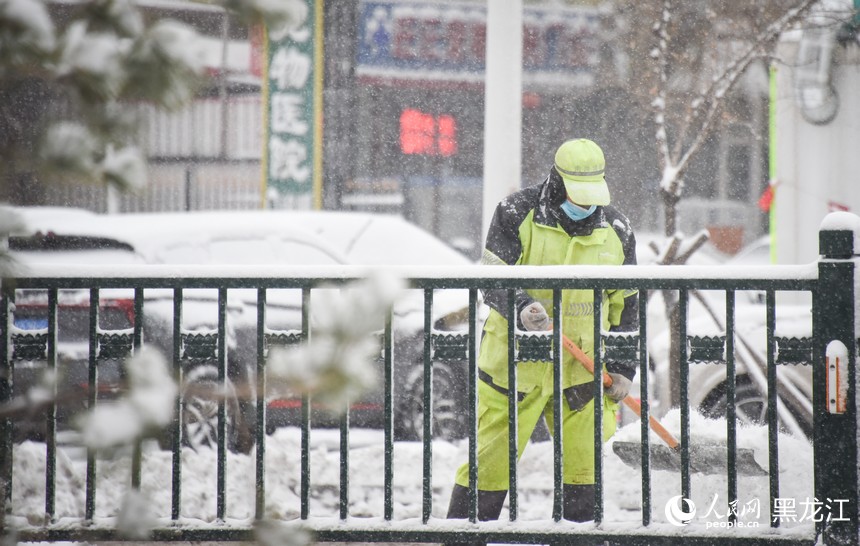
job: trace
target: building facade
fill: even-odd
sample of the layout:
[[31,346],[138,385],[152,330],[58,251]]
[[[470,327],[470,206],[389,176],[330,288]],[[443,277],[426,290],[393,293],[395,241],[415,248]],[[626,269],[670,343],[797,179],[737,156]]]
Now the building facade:
[[[399,214],[476,257],[482,245],[481,223],[484,105],[483,75],[486,40],[486,3],[463,0],[315,0],[323,10],[323,59],[322,207],[327,209],[370,210]],[[193,25],[207,40],[213,80],[185,111],[162,113],[145,104],[132,105],[143,119],[140,137],[150,158],[149,185],[142,195],[110,195],[102,188],[81,189],[51,184],[35,202],[73,205],[99,210],[192,210],[206,208],[256,208],[278,204],[267,194],[261,170],[264,116],[261,95],[261,47],[259,35],[236,23],[217,8],[193,3],[144,0],[139,3],[148,17],[174,17]],[[588,137],[600,143],[606,154],[614,202],[630,216],[638,230],[660,232],[659,175],[650,122],[633,108],[625,83],[627,62],[619,48],[624,26],[615,23],[610,3],[554,4],[527,3],[523,13],[522,186],[538,183],[548,174],[555,148],[567,138]],[[709,227],[742,226],[747,241],[764,228],[755,202],[766,183],[766,80],[743,86],[735,105],[739,121],[711,139],[685,178],[687,192],[681,206],[681,227],[686,233]]]

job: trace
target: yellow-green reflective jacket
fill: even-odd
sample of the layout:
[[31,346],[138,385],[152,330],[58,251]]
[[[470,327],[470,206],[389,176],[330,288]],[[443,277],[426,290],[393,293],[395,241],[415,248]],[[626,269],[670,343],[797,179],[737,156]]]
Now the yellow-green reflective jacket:
[[[502,201],[496,209],[488,234],[483,263],[499,265],[635,265],[635,239],[628,220],[614,206],[598,207],[590,217],[576,222],[569,219],[559,207],[565,196],[561,181],[551,175],[541,184],[523,189]],[[507,290],[490,290],[484,292],[484,300],[492,309],[485,324],[478,363],[480,368],[491,376],[497,386],[508,388],[507,320],[504,315],[507,302]],[[561,301],[562,323],[563,332],[589,355],[593,356],[594,338],[594,304],[592,290],[563,290]],[[603,291],[601,314],[603,330],[632,330],[636,328],[638,317],[636,292],[618,289]],[[524,393],[537,388],[552,392],[552,368],[550,362],[519,362],[516,389]],[[562,389],[593,380],[593,375],[564,351],[562,373]],[[515,298],[516,313],[534,300],[540,302],[552,319],[553,313],[552,289],[529,289],[517,291]],[[621,368],[612,370],[633,377],[636,369],[626,369],[622,363],[610,363]]]

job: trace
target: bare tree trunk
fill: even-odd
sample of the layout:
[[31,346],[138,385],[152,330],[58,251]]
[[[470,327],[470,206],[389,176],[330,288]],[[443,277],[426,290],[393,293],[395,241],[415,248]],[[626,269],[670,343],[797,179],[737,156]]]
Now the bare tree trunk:
[[[670,341],[669,350],[669,376],[670,380],[669,391],[669,407],[677,407],[680,403],[680,374],[679,351],[680,343],[679,328],[678,297],[677,292],[664,290],[663,294],[666,311],[669,322]],[[672,237],[678,231],[677,212],[677,205],[680,200],[680,193],[661,188],[661,196],[664,207],[664,232],[667,237]]]
[[680,349],[681,345],[680,332],[680,322],[679,307],[676,300],[668,311],[670,334],[669,361],[669,375],[670,379],[669,392],[669,408],[680,407]]
[[671,237],[678,231],[677,212],[677,205],[680,200],[680,196],[677,192],[673,192],[665,189],[661,189],[661,195],[664,211],[664,233],[667,237]]

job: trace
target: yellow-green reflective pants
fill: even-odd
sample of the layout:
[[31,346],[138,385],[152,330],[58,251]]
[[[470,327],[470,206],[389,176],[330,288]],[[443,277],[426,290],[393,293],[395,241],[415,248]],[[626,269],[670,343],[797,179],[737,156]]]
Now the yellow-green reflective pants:
[[[482,381],[478,381],[478,489],[493,491],[507,490],[509,486],[508,430],[509,424],[506,395],[497,391]],[[592,400],[580,411],[572,412],[563,399],[561,406],[563,438],[563,483],[585,485],[594,483],[594,401]],[[518,461],[541,415],[545,413],[549,430],[553,430],[552,396],[543,395],[540,389],[533,389],[518,405]],[[603,421],[603,438],[604,442],[615,433],[618,404],[604,396]],[[458,469],[455,480],[458,485],[469,487],[468,461]]]

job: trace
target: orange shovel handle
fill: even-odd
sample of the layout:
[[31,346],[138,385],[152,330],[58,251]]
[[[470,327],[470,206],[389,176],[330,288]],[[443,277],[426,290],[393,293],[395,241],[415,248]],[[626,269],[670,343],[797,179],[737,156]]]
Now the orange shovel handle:
[[[584,351],[564,334],[562,334],[562,343],[565,349],[575,358],[580,361],[589,372],[594,373],[594,362]],[[649,426],[671,449],[679,449],[679,441],[655,418],[649,415]],[[639,401],[628,395],[622,402],[633,411],[637,416],[641,418],[641,405]],[[613,380],[605,370],[603,373],[603,385],[605,388],[611,386]]]

